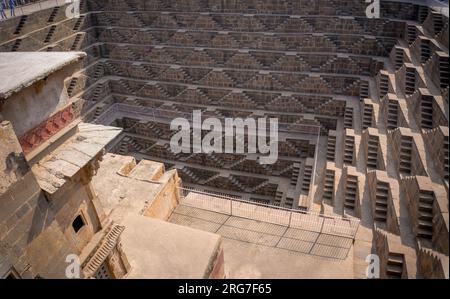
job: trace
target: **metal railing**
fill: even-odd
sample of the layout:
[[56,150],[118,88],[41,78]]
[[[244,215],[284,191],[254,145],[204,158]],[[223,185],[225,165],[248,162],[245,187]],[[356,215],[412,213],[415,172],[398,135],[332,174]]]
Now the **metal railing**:
[[226,195],[221,195],[187,187],[179,187],[180,203],[182,205],[237,217],[274,224],[300,230],[312,231],[321,234],[325,234],[354,239],[359,227],[360,220],[356,218],[351,218],[336,216],[322,214],[310,211],[296,210],[230,197]]
[[[15,13],[14,17],[18,17],[23,15],[27,15],[32,13],[46,9],[52,8],[58,6],[63,6],[67,4],[65,0],[36,0],[18,1],[16,0]],[[7,5],[5,12],[8,18],[11,18],[10,15],[9,1],[4,1]]]

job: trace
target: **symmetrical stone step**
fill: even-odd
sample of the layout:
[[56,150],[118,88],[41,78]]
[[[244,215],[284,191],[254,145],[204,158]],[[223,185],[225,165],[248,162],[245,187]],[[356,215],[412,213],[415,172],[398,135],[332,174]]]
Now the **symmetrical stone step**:
[[313,173],[313,166],[311,165],[305,165],[303,173],[302,190],[305,194],[309,194],[311,185],[311,181]]
[[59,11],[60,7],[59,6],[55,6],[57,7],[54,7],[47,21],[49,23],[55,22],[54,21],[54,20]]
[[369,98],[369,82],[365,80],[361,80],[360,85],[360,92],[359,94],[361,99]]
[[389,92],[389,78],[387,74],[383,73],[380,72],[378,76],[377,77],[378,81],[379,97],[382,98]]
[[76,86],[79,78],[77,77],[73,77],[70,81],[67,88],[67,92],[69,96],[72,96],[72,93]]
[[365,104],[364,102],[362,121],[363,129],[366,129],[374,126],[374,109],[372,104],[366,102]]
[[90,101],[97,102],[99,101],[100,94],[104,93],[103,92],[104,87],[103,83],[99,83],[94,89],[92,93],[89,98]]
[[412,151],[412,144],[413,142],[412,137],[408,136],[402,136],[401,139],[399,158],[398,169],[401,174],[411,175]]
[[417,36],[417,29],[415,25],[412,25],[408,24],[407,26],[406,39],[409,45],[411,45],[416,40]]
[[418,20],[420,23],[424,23],[428,16],[429,12],[429,8],[426,6],[419,6],[418,16]]
[[344,121],[344,128],[353,128],[353,108],[351,107],[347,107],[345,108]]
[[103,113],[104,109],[105,109],[103,105],[100,105],[96,107],[94,112],[92,120],[93,122],[97,120],[99,116]]
[[367,154],[366,152],[367,158],[366,165],[368,169],[376,169],[378,168],[379,150],[379,138],[380,137],[376,136],[369,135],[367,142]]
[[394,279],[398,279],[402,278],[403,272],[403,267],[404,259],[403,254],[392,253],[390,252],[389,251],[388,255],[386,267],[386,276],[389,278]]
[[114,223],[112,223],[101,240],[99,244],[92,253],[82,266],[83,270],[84,277],[89,278],[95,277],[95,276],[99,269],[104,263],[106,259],[110,256],[113,249],[119,241],[119,237],[125,229],[125,226],[120,226]]
[[104,68],[102,63],[97,63],[99,64],[96,64],[93,75],[91,76],[95,79],[99,79],[104,73]]
[[419,190],[419,202],[417,214],[417,236],[421,238],[432,239],[433,233],[433,204],[435,200],[434,193],[433,191]]
[[433,98],[430,94],[430,96],[426,95],[422,95],[420,99],[421,99],[420,104],[421,111],[420,116],[420,124],[422,129],[432,129],[433,127]]
[[298,185],[297,184],[298,179],[300,171],[300,163],[294,163],[293,166],[292,174],[290,184],[294,186]]
[[73,51],[78,49],[79,42],[81,41],[83,35],[84,34],[80,33],[76,35],[72,45],[70,48],[70,51]]
[[20,17],[20,20],[14,32],[15,36],[16,35],[20,34],[26,22],[28,17],[27,15],[24,15]]
[[19,38],[17,39],[16,39],[11,49],[11,53],[12,52],[18,51],[22,41],[23,40]]
[[334,196],[334,191],[335,171],[330,169],[326,169],[325,174],[324,184],[323,191],[323,197],[322,195],[323,200],[326,200],[330,202],[333,202]]
[[119,144],[118,148],[117,148],[116,152],[121,155],[125,155],[128,154],[129,150],[129,142],[131,141],[131,137],[126,136],[126,137],[123,138]]
[[354,210],[356,205],[356,201],[359,200],[358,191],[358,176],[348,175],[346,177],[346,182],[344,198],[344,207],[348,209]]
[[430,41],[429,39],[421,39],[420,44],[420,62],[423,64],[425,64],[431,56]]
[[415,68],[412,68],[406,67],[405,76],[405,89],[404,91],[406,95],[410,95],[414,93],[416,89],[416,73]]
[[290,197],[286,197],[285,203],[284,206],[289,209],[292,209],[294,204],[294,199]]
[[443,170],[444,178],[448,183],[449,177],[449,140],[450,139],[446,138],[443,143],[443,159],[444,165]]
[[201,180],[198,176],[194,174],[192,170],[191,170],[187,167],[183,167],[181,170],[183,174],[184,174],[190,177],[190,181],[194,183],[196,183],[200,181]]
[[347,135],[346,133],[344,143],[344,158],[343,160],[345,165],[354,165],[355,149],[355,136],[353,135]]
[[398,127],[398,114],[399,106],[398,101],[388,99],[387,106],[387,116],[386,114],[387,120],[387,129],[390,130],[394,129]]
[[[443,55],[439,57],[439,64],[440,84],[440,88],[444,89],[447,88],[448,90],[449,82],[449,62],[448,53],[447,55]],[[448,98],[447,101],[448,103]]]
[[386,222],[387,216],[388,206],[389,192],[390,186],[389,188],[389,183],[378,181],[376,187],[375,201],[374,210],[374,220],[377,221],[382,222]]
[[434,36],[438,34],[442,31],[444,23],[443,19],[443,15],[435,11],[430,11],[432,15],[433,19],[433,27],[434,33],[433,31]]
[[403,48],[398,47],[394,47],[395,55],[395,68],[396,70],[400,69],[403,65],[404,61],[404,52]]
[[122,88],[123,87],[127,92],[127,93],[132,94],[134,94],[134,92],[133,88],[129,85],[127,81],[123,80],[119,80],[118,82]]
[[83,23],[84,19],[85,19],[85,15],[80,15],[75,24],[74,23],[73,31],[78,31]]
[[52,25],[49,30],[44,40],[44,43],[46,43],[50,42],[54,33],[56,29],[56,25]]
[[277,190],[275,198],[275,201],[281,203],[282,197],[283,197],[283,193],[284,192]]
[[327,148],[326,157],[327,161],[335,161],[336,142],[336,131],[330,130],[329,133],[327,143]]

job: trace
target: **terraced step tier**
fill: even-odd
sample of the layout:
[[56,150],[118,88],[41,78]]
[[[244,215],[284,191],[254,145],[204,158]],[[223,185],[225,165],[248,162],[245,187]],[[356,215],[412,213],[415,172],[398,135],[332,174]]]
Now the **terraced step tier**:
[[378,182],[376,186],[375,198],[374,209],[374,217],[375,221],[384,222],[386,222],[388,210],[389,188],[389,184],[385,182]]
[[297,184],[298,179],[300,172],[300,164],[298,163],[294,163],[293,166],[292,175],[290,183],[292,186],[296,186]]
[[18,38],[19,39],[16,39],[11,49],[11,52],[15,52],[18,51],[20,46],[22,42],[22,39]]
[[61,7],[58,6],[54,7],[50,15],[48,20],[46,21],[49,23],[55,22],[54,21],[54,20],[58,13],[60,8]]
[[15,35],[19,35],[21,32],[26,22],[28,17],[27,15],[24,15],[20,17],[20,20],[14,32]]
[[84,19],[85,19],[85,15],[80,15],[80,16],[77,20],[73,28],[73,31],[78,31],[83,23]]
[[312,176],[312,166],[306,164],[303,174],[302,191],[306,193],[307,194],[309,194],[311,182]]
[[71,47],[70,48],[71,51],[73,51],[77,50],[79,43],[80,42],[83,35],[83,34],[79,33],[81,34],[77,34],[75,38]]
[[50,42],[54,33],[56,29],[56,25],[52,25],[54,26],[51,26],[44,40],[44,43],[46,43]]
[[396,279],[402,278],[403,272],[404,258],[402,254],[390,253],[389,252],[388,256],[386,268],[386,274],[388,278],[398,278]]
[[336,136],[330,135],[328,137],[327,148],[326,157],[328,161],[334,161],[335,159],[336,141]]

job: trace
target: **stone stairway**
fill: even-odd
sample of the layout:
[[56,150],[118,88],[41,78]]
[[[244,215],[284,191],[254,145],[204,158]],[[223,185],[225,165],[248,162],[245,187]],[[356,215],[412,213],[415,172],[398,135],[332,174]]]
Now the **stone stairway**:
[[128,83],[127,81],[121,79],[117,82],[121,85],[120,86],[124,88],[128,94],[133,94],[135,93],[133,89]]
[[412,160],[411,154],[412,156],[412,141],[413,143],[412,137],[406,136],[402,136],[401,139],[399,158],[399,167],[398,169],[400,174],[410,175],[411,173]]
[[388,130],[392,130],[398,127],[398,114],[399,106],[398,101],[394,100],[386,99],[387,103],[387,115],[386,113],[387,121],[387,128]]
[[375,201],[374,210],[374,220],[377,221],[385,223],[387,218],[387,213],[389,194],[389,183],[378,181],[376,185]]
[[401,68],[404,62],[404,52],[403,48],[397,46],[395,47],[394,48],[395,53],[394,59],[394,63],[396,71],[397,70]]
[[[447,88],[448,90],[449,84],[449,61],[448,54],[446,57],[442,56],[439,59],[439,66],[440,84],[440,88],[443,89]],[[448,94],[446,98],[447,104],[448,102]]]
[[70,46],[70,51],[74,51],[78,49],[79,42],[80,42],[83,35],[84,34],[80,33],[76,35],[71,47]]
[[344,158],[343,160],[344,164],[349,165],[354,165],[355,150],[355,136],[350,135],[346,134],[345,136],[344,145]]
[[24,27],[24,26],[26,22],[28,17],[27,15],[24,15],[20,17],[20,20],[14,32],[15,35],[19,35]]
[[85,15],[80,15],[80,17],[79,17],[74,25],[73,29],[71,30],[75,31],[78,31],[83,23],[84,19],[85,19]]
[[422,95],[420,102],[420,111],[421,109],[420,118],[420,122],[421,128],[425,130],[434,128],[433,127],[433,97],[431,96],[426,95]]
[[11,52],[15,52],[18,51],[20,46],[22,42],[22,39],[18,38],[19,39],[16,39],[11,49]]
[[59,6],[55,6],[57,7],[54,7],[47,21],[49,23],[50,23],[54,22],[55,18],[57,15],[59,11],[60,7]]
[[72,96],[72,94],[74,90],[77,85],[78,79],[80,78],[76,77],[73,77],[70,81],[67,88],[67,92],[69,96]]
[[44,43],[49,43],[51,40],[56,29],[56,25],[52,25],[49,30],[44,40]]
[[369,98],[369,82],[365,80],[361,80],[360,85],[360,94],[359,94],[361,99]]
[[94,72],[92,76],[92,78],[97,79],[98,79],[102,76],[104,72],[104,68],[102,63],[98,63],[98,65],[97,63],[94,69]]
[[379,91],[379,97],[382,98],[389,92],[389,78],[387,75],[380,72],[378,76],[377,76]]
[[327,161],[335,161],[336,143],[336,131],[330,130],[329,133],[327,143],[327,148],[326,157]]
[[366,129],[374,126],[374,109],[372,104],[368,103],[364,103],[363,110],[363,114],[362,121],[363,129]]
[[335,192],[334,193],[335,182],[334,184],[335,178],[335,171],[330,169],[326,169],[325,172],[325,177],[324,182],[322,199],[328,201],[332,203],[334,198]]
[[103,83],[98,83],[94,89],[91,95],[90,96],[89,100],[94,102],[98,102],[99,100],[100,94],[104,93],[103,92],[104,87]]
[[296,186],[297,184],[298,179],[300,172],[300,163],[295,163],[291,166],[293,167],[291,179],[290,183],[292,186]]
[[107,62],[104,63],[107,67],[110,72],[111,75],[116,76],[123,76],[124,74],[121,70],[117,69],[113,64],[107,61]]
[[434,194],[432,191],[420,190],[419,193],[418,207],[417,218],[417,236],[421,238],[432,239],[433,233],[433,204],[435,200]]
[[189,176],[192,182],[196,183],[200,181],[201,179],[196,175],[189,169],[187,167],[183,167],[182,169],[181,167],[181,171],[186,175]]
[[406,40],[410,46],[416,40],[417,36],[417,29],[415,25],[409,24],[407,25],[406,36]]
[[404,91],[406,95],[410,95],[414,93],[416,89],[416,73],[414,68],[405,67],[406,71],[405,72],[405,87]]
[[404,259],[403,254],[395,253],[391,253],[391,251],[388,255],[386,267],[386,274],[388,278],[394,279],[398,279],[402,278],[403,272],[403,267]]
[[356,205],[356,200],[358,200],[358,176],[348,175],[346,177],[344,199],[344,208],[352,210],[354,210]]
[[313,175],[312,170],[313,172],[313,166],[311,165],[305,165],[303,173],[303,178],[301,190],[306,194],[308,195],[310,191],[312,175]]
[[378,164],[379,140],[377,136],[368,135],[367,148],[367,159],[366,163],[367,169],[376,169],[378,168]]
[[345,108],[344,119],[344,128],[353,128],[354,124],[353,123],[353,108],[351,107],[347,107]]

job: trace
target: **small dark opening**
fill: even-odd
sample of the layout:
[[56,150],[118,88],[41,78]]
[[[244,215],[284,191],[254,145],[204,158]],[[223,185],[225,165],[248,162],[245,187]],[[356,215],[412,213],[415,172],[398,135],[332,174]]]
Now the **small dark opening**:
[[11,274],[7,274],[9,275],[4,278],[6,279],[17,279],[17,278],[13,273],[9,273]]
[[78,233],[80,229],[84,226],[85,226],[85,223],[81,215],[78,215],[74,220],[72,224],[73,228],[76,233]]

